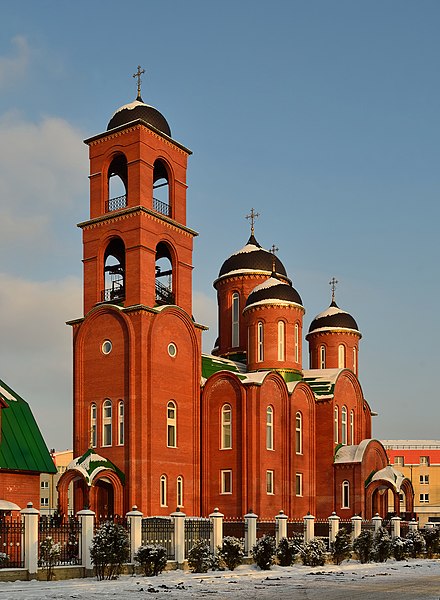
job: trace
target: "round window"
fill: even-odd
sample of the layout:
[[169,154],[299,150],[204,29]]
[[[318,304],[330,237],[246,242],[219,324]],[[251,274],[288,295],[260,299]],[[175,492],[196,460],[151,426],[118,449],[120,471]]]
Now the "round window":
[[108,354],[112,351],[112,342],[109,340],[105,340],[102,345],[102,350],[103,354],[107,355]]
[[175,357],[177,353],[177,348],[175,344],[174,343],[170,343],[168,346],[168,352],[171,357]]

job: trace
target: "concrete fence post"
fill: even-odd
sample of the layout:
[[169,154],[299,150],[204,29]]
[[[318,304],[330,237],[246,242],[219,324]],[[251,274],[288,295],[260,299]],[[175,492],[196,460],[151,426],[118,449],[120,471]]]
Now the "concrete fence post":
[[353,541],[359,536],[362,530],[362,518],[358,515],[356,515],[351,518],[352,527],[352,531],[351,536]]
[[418,522],[413,518],[408,524],[409,531],[417,531],[418,529]]
[[24,568],[28,570],[29,579],[36,579],[38,570],[38,562],[39,548],[38,533],[39,511],[33,507],[33,503],[29,502],[26,509],[21,510],[21,514],[23,522],[24,532]]
[[80,519],[81,527],[80,549],[81,559],[81,565],[85,568],[86,576],[93,573],[93,566],[90,554],[90,548],[94,534],[95,514],[94,512],[88,509],[83,509],[77,513],[77,517]]
[[245,555],[250,556],[254,545],[256,544],[257,536],[256,534],[257,530],[257,522],[258,516],[250,510],[249,513],[244,516],[245,522]]
[[303,518],[304,522],[304,542],[307,543],[313,540],[315,536],[314,531],[315,517],[309,513]]
[[223,542],[223,522],[224,514],[220,513],[218,508],[215,508],[213,512],[209,515],[212,525],[212,530],[210,538],[211,550],[214,554],[218,554],[218,548],[222,546]]
[[337,513],[333,512],[328,519],[329,521],[329,543],[332,544],[335,542],[337,533],[338,533],[339,529],[340,521],[340,517],[335,514]]
[[126,515],[127,520],[129,524],[130,538],[130,562],[134,563],[134,556],[138,549],[142,544],[142,521],[143,513],[137,510],[137,506],[133,506],[131,511],[129,511]]
[[287,538],[287,526],[288,516],[284,514],[284,510],[280,510],[278,515],[275,516],[276,528],[275,527],[276,535],[276,542],[277,548],[282,538]]
[[178,568],[183,568],[183,564],[185,559],[185,519],[186,515],[178,508],[175,512],[170,515],[173,517],[174,523],[174,556],[176,563],[177,561]]
[[400,537],[400,532],[401,518],[397,516],[391,518],[391,536],[393,539],[397,537]]
[[382,526],[382,519],[378,513],[376,513],[372,520],[374,524],[374,531],[377,532]]

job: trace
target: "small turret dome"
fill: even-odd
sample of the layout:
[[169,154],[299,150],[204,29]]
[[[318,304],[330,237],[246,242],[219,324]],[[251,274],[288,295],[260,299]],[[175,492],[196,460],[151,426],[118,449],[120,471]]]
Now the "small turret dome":
[[273,273],[269,279],[255,287],[247,298],[245,309],[251,306],[266,304],[295,304],[302,307],[302,300],[298,292],[293,288],[291,284],[281,280]]
[[[218,279],[231,275],[256,272],[269,274],[272,272],[274,256],[270,251],[263,249],[252,234],[245,246],[230,256],[223,264],[219,272]],[[286,269],[280,260],[275,255],[275,270],[276,274],[286,281],[290,281],[287,276]]]
[[171,137],[171,130],[164,116],[155,108],[149,105],[145,104],[139,95],[136,100],[119,108],[113,115],[108,124],[107,131],[129,123],[133,121],[140,120],[151,126],[168,136]]
[[358,326],[354,318],[347,312],[339,308],[333,299],[329,308],[316,316],[309,327],[309,334],[318,331],[341,329],[355,331],[360,333]]

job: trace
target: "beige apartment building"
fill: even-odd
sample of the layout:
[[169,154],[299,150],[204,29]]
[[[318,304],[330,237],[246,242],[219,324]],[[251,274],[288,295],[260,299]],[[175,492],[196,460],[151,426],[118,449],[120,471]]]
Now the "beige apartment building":
[[[414,490],[414,511],[418,517],[420,527],[429,522],[440,522],[440,440],[381,440],[389,456],[390,463],[406,477],[411,480]],[[394,511],[391,505],[388,510]],[[402,505],[405,498],[401,497]]]
[[[51,449],[51,455],[58,472],[53,474],[42,473],[40,477],[40,511],[41,515],[52,515],[57,511],[58,503],[58,499],[57,484],[61,476],[66,470],[68,465],[73,459],[73,450],[68,450],[56,452]],[[72,486],[70,486],[68,496],[68,502],[69,516],[73,508]]]

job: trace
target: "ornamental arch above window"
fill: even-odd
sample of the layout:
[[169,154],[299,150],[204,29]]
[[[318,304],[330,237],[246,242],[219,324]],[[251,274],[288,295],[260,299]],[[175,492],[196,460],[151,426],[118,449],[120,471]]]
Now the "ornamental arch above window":
[[120,237],[115,237],[107,245],[104,255],[104,287],[101,300],[104,302],[119,302],[125,298],[125,246],[123,241]]
[[170,174],[170,170],[167,164],[161,159],[157,159],[154,164],[153,171],[153,209],[157,212],[166,216],[172,217],[171,189],[170,182],[171,179]]
[[171,305],[175,304],[175,299],[173,275],[174,274],[173,257],[172,250],[168,244],[164,242],[159,242],[156,247],[155,278],[155,300],[157,305]]
[[109,212],[123,208],[127,206],[128,173],[127,160],[124,154],[118,153],[113,158],[110,164],[107,172],[108,194],[108,199],[106,203],[106,212]]

